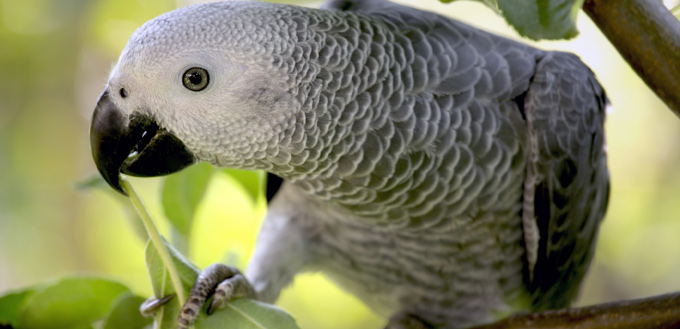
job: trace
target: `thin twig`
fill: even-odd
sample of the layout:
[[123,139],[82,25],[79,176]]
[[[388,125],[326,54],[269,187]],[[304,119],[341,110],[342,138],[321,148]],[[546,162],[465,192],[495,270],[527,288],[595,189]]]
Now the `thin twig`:
[[578,308],[547,311],[543,312],[523,314],[516,314],[492,324],[475,327],[469,329],[517,329],[521,328],[562,329],[680,329],[680,292],[657,296],[641,299],[620,301]]
[[585,0],[583,9],[645,83],[657,94],[676,115],[680,116],[680,21],[664,6],[662,1],[656,0]]

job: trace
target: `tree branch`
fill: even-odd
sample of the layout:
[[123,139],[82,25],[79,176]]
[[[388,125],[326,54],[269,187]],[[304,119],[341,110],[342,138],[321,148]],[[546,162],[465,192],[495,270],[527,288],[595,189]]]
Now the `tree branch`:
[[622,301],[571,309],[554,310],[537,313],[516,314],[492,324],[475,327],[469,329],[516,329],[522,328],[561,329],[571,329],[576,328],[589,329],[665,329],[680,328],[680,292],[641,299]]
[[665,102],[674,113],[680,117],[680,23],[663,4],[661,0],[585,0],[583,9],[648,86]]

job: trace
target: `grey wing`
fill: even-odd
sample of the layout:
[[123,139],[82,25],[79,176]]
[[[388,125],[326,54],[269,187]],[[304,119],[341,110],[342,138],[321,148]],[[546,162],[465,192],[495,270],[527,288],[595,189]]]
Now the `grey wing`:
[[[530,153],[525,185],[523,213],[525,243],[527,250],[527,265],[526,280],[533,297],[533,306],[539,310],[567,306],[576,295],[593,253],[597,232],[608,202],[609,183],[604,146],[603,122],[606,97],[590,70],[573,54],[540,51],[506,39],[482,32],[469,26],[435,14],[406,7],[383,0],[330,0],[321,8],[355,12],[389,21],[412,39],[404,47],[413,47],[412,69],[401,76],[412,88],[406,94],[431,94],[442,103],[445,98],[452,98],[457,107],[462,107],[474,117],[474,112],[485,106],[501,106],[506,116],[520,112],[528,127]],[[474,135],[470,145],[480,159],[484,158],[475,149],[474,140],[484,140]],[[418,112],[419,103],[415,102],[411,111]],[[417,69],[418,60],[429,64]],[[408,33],[410,27],[424,33]],[[419,83],[423,76],[426,83]]]
[[529,285],[533,296],[533,306],[537,309],[550,309],[568,306],[578,293],[580,284],[592,258],[598,229],[607,207],[609,191],[609,178],[606,161],[604,129],[604,110],[607,102],[605,94],[592,73],[574,54],[551,52],[539,61],[534,77],[524,100],[524,107],[529,131],[530,151],[525,187],[524,222],[534,220],[539,233],[534,266]]

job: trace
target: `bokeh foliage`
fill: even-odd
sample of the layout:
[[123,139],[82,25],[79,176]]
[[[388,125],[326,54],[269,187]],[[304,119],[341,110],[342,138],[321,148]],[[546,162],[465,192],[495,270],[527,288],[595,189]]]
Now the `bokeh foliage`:
[[[82,192],[75,190],[75,184],[96,174],[90,155],[88,129],[94,102],[103,88],[108,71],[133,31],[145,21],[190,1],[148,0],[0,0],[0,293],[74,273],[99,274],[121,281],[139,295],[151,295],[144,259],[144,241],[138,237],[121,204],[105,190]],[[680,121],[649,91],[584,15],[580,15],[578,25],[581,35],[571,41],[534,43],[543,48],[575,51],[592,67],[605,87],[615,108],[607,122],[607,139],[613,188],[609,211],[602,228],[596,256],[579,303],[584,304],[649,295],[680,289],[680,202]],[[263,200],[253,198],[232,175],[216,175],[207,186],[204,199],[195,209],[197,217],[189,230],[189,257],[201,268],[215,262],[224,262],[244,268],[252,251],[265,207]],[[382,321],[352,297],[345,294],[318,274],[304,274],[282,295],[279,304],[294,316],[302,328],[379,328]],[[460,2],[445,5],[433,0],[412,0],[409,4],[457,17],[481,27],[516,38],[516,33],[499,17],[479,3]],[[133,180],[155,218],[163,218],[160,179]],[[159,221],[166,236],[172,235],[168,226]],[[245,184],[252,191],[254,182]]]
[[[576,25],[576,21],[584,0],[477,0],[501,14],[506,20],[520,35],[535,40],[547,39],[547,40],[570,39],[578,35],[578,30]],[[439,0],[445,3],[449,3],[457,0]]]

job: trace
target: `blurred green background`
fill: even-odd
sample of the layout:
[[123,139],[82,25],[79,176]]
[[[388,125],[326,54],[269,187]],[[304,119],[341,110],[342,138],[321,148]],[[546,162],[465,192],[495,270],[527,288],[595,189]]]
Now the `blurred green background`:
[[[88,128],[93,106],[106,81],[108,72],[132,32],[144,22],[162,13],[195,1],[105,0],[0,0],[0,293],[67,274],[94,273],[120,280],[142,295],[151,295],[143,258],[144,243],[136,236],[119,202],[103,190],[77,191],[75,184],[96,174],[90,154]],[[602,228],[595,258],[578,304],[582,305],[680,290],[680,122],[637,77],[585,15],[579,15],[580,36],[572,41],[535,43],[542,48],[574,51],[591,66],[606,89],[613,105],[607,122],[608,148],[613,189],[609,211]],[[264,210],[263,202],[254,202],[225,174],[211,182],[205,201],[199,210],[189,257],[199,266],[228,261],[244,268],[252,251]],[[279,304],[294,315],[303,328],[327,329],[340,328],[379,328],[383,322],[352,297],[345,294],[317,273],[298,276],[293,286],[282,293]],[[502,19],[478,3],[465,2],[443,5],[434,0],[412,0],[409,4],[448,15],[513,38],[518,38]],[[153,214],[166,230],[160,205],[160,179],[132,179]],[[302,5],[319,6],[314,2],[297,2]]]

